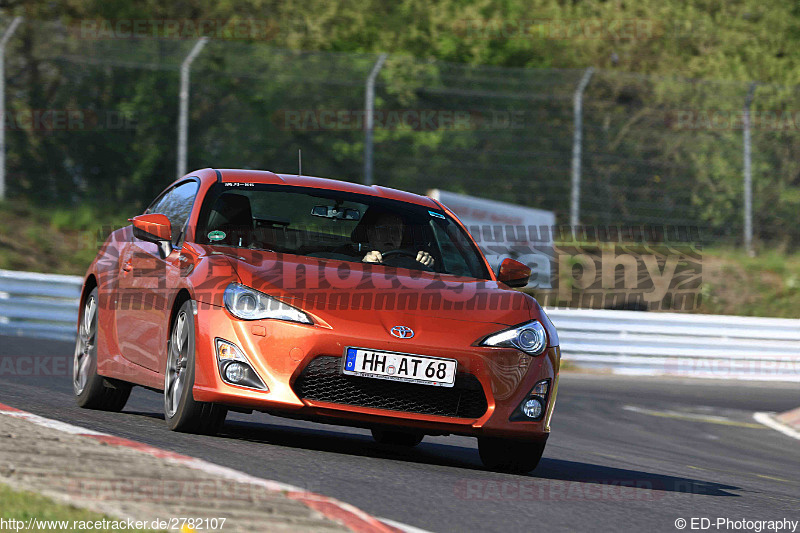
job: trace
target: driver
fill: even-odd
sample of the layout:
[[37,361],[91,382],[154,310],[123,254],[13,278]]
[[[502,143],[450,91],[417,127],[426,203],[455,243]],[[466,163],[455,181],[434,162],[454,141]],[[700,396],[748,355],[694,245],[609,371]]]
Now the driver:
[[[384,212],[377,217],[372,225],[366,227],[367,244],[372,249],[363,257],[362,262],[383,264],[383,256],[381,252],[385,253],[389,251],[401,249],[403,237],[403,223],[402,219],[399,215],[388,212]],[[416,261],[429,268],[433,267],[434,259],[430,253],[421,250],[417,252]]]

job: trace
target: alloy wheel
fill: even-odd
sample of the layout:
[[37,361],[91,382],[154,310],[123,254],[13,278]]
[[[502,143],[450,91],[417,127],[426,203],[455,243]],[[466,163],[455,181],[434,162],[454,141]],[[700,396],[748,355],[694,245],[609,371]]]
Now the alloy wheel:
[[188,340],[189,332],[186,313],[182,311],[177,317],[170,342],[165,387],[165,396],[166,410],[169,417],[175,416],[182,397],[186,381],[189,344]]
[[73,383],[75,394],[78,395],[82,393],[86,386],[90,376],[94,349],[96,344],[97,332],[97,325],[96,321],[97,313],[97,304],[94,296],[92,295],[87,300],[85,304],[74,355],[73,376]]

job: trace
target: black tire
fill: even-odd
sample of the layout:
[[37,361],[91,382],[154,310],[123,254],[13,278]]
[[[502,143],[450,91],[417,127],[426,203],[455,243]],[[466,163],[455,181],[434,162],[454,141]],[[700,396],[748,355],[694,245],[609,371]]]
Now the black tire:
[[492,470],[515,473],[526,473],[535,469],[540,461],[545,448],[545,442],[518,441],[507,439],[480,437],[478,443],[480,457],[485,467]]
[[380,444],[407,447],[413,447],[421,443],[424,437],[423,433],[408,431],[402,431],[388,430],[380,428],[373,428],[371,431],[375,441]]
[[176,314],[171,326],[167,349],[167,359],[165,372],[164,403],[165,419],[170,430],[180,432],[215,435],[223,425],[228,409],[214,404],[195,401],[192,392],[195,374],[195,325],[191,301],[185,301]]
[[98,315],[100,311],[97,288],[94,288],[86,298],[79,317],[79,328],[74,355],[73,368],[73,391],[75,395],[77,405],[82,408],[117,412],[123,409],[129,397],[132,386],[127,383],[106,378],[97,374],[97,361]]

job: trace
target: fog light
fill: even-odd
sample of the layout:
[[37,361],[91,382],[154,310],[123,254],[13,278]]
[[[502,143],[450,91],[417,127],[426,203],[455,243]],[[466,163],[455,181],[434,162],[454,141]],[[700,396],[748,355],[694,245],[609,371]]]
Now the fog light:
[[540,417],[542,413],[543,407],[541,401],[537,398],[530,398],[523,404],[522,409],[523,412],[527,417],[535,419]]
[[225,369],[225,375],[227,380],[233,383],[238,383],[245,379],[246,373],[246,368],[242,363],[234,362],[227,365]]
[[259,376],[253,365],[239,348],[234,344],[220,338],[215,339],[217,350],[217,359],[218,369],[221,377],[226,383],[243,387],[251,388],[256,390],[269,392],[269,389]]

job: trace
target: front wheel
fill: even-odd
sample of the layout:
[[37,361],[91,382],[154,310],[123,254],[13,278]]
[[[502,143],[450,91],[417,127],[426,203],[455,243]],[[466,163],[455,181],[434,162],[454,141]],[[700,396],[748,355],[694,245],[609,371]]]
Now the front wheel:
[[217,433],[224,422],[228,410],[215,404],[195,401],[192,394],[195,372],[195,327],[191,301],[186,301],[179,310],[173,322],[168,346],[167,363],[165,372],[164,401],[165,419],[170,430],[174,431],[212,435]]
[[86,298],[79,320],[79,328],[74,355],[73,370],[73,390],[78,406],[83,408],[110,411],[120,411],[125,406],[131,391],[131,384],[105,378],[97,373],[98,307],[98,291],[96,287]]
[[536,468],[542,456],[546,442],[519,441],[507,439],[484,437],[478,437],[479,454],[483,463],[488,469],[506,472],[519,473],[528,473]]

